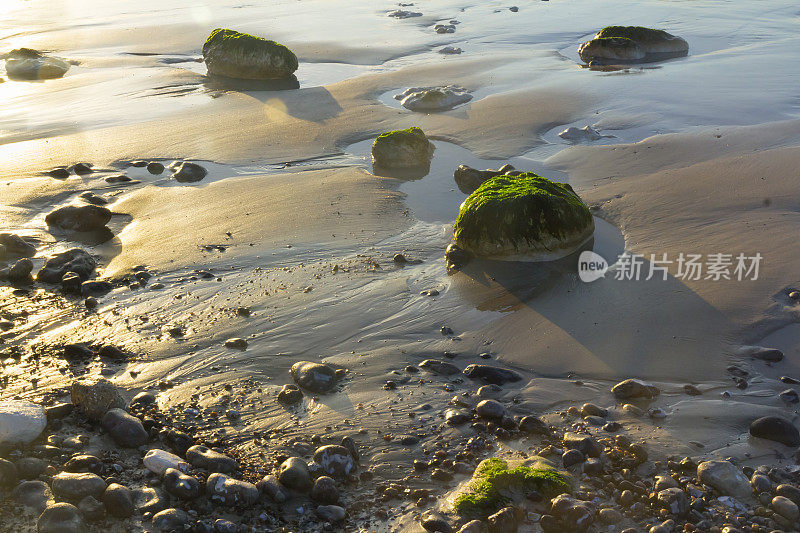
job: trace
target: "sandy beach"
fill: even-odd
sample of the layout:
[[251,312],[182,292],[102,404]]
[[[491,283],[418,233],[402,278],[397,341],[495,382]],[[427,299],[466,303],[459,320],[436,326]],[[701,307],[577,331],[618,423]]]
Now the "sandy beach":
[[[22,237],[34,277],[53,255],[80,247],[95,264],[74,294],[58,283],[13,281],[9,270],[19,258],[0,243],[0,478],[0,531],[345,531],[349,532],[800,531],[800,496],[796,430],[800,365],[800,253],[793,241],[800,228],[800,71],[792,67],[799,11],[790,1],[751,4],[622,0],[610,7],[585,0],[471,4],[458,0],[424,0],[409,4],[308,0],[245,4],[229,1],[124,2],[12,0],[0,7],[0,54],[26,47],[69,62],[67,72],[55,79],[22,81],[0,67],[0,232]],[[465,193],[453,177],[458,166],[497,170],[505,164],[569,185],[591,213],[595,234],[582,248],[608,261],[606,276],[586,283],[579,274],[578,252],[552,261],[502,261],[477,257],[455,271],[444,258]],[[472,524],[454,505],[486,459],[545,460],[573,481],[568,494],[503,495],[504,514]],[[295,53],[299,65],[291,80],[223,79],[208,72],[202,45],[214,28],[229,28],[277,41]],[[603,27],[616,24],[662,28],[688,41],[689,55],[645,63],[586,64],[578,48]],[[382,132],[419,126],[436,150],[420,175],[385,172],[371,162],[371,145]],[[469,101],[435,112],[411,111],[394,96],[409,88],[461,86]],[[59,208],[88,205],[111,211],[100,229],[73,231],[45,219]],[[37,434],[23,442],[9,440],[15,422],[2,409],[30,401],[48,417]],[[678,256],[728,254],[727,276],[685,276]],[[101,380],[113,399],[93,417],[74,384]],[[318,390],[296,375],[300,361],[324,365],[336,386]],[[114,414],[146,432],[141,442],[123,446],[104,414]],[[184,438],[227,456],[237,467],[215,467],[179,443]],[[300,488],[281,477],[297,457],[317,483]],[[102,489],[74,495],[62,487],[78,474],[98,477]],[[131,492],[131,513],[115,516],[114,483]],[[738,280],[734,267],[736,256],[761,258],[757,270]],[[783,421],[772,439],[752,427],[762,416]],[[624,254],[641,257],[641,276],[624,280]],[[180,163],[204,168],[199,181],[176,180]],[[625,395],[612,387],[631,378],[653,388]],[[170,475],[145,457],[153,449],[169,454]],[[340,449],[333,464],[315,454],[326,445]],[[588,127],[596,137],[571,138],[561,132]],[[199,488],[201,496],[185,496],[173,485]],[[733,468],[721,482],[706,471]],[[670,260],[652,275],[656,259]]]

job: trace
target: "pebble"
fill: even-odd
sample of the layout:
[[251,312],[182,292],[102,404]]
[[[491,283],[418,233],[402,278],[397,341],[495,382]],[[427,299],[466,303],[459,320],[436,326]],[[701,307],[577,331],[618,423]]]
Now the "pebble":
[[185,472],[189,471],[189,464],[178,456],[161,449],[150,449],[145,455],[143,459],[143,463],[146,468],[160,477],[164,475],[166,471],[170,468]]
[[206,484],[206,491],[213,500],[222,502],[228,505],[236,505],[249,506],[254,504],[258,500],[259,492],[255,485],[248,482],[232,478],[224,474],[218,473],[213,473],[208,478]]
[[156,175],[163,173],[165,169],[163,164],[159,162],[152,161],[145,166],[149,173]]
[[86,527],[78,508],[68,503],[56,503],[47,507],[37,520],[37,533],[86,533]]
[[627,379],[614,386],[611,390],[615,397],[622,400],[641,398],[653,398],[659,394],[660,390],[653,385],[645,381],[637,379]]
[[53,477],[51,486],[54,494],[59,497],[70,500],[79,500],[87,496],[93,496],[97,497],[101,496],[106,489],[106,482],[96,474],[88,473],[77,473],[61,472]]
[[240,467],[237,461],[223,454],[201,445],[194,445],[187,449],[185,455],[188,462],[194,467],[204,469],[210,472],[216,472],[229,474],[237,470]]
[[103,473],[104,466],[101,460],[97,456],[86,454],[82,454],[71,457],[65,464],[64,467],[67,472],[76,473],[93,473],[99,475]]
[[110,435],[118,446],[130,448],[137,448],[147,443],[149,439],[148,433],[144,428],[140,419],[129,414],[122,409],[115,408],[109,410],[103,415],[101,423],[102,428]]
[[470,412],[463,409],[447,409],[445,413],[445,421],[449,424],[454,426],[462,424],[467,422],[472,419],[472,415]]
[[699,481],[713,488],[721,494],[731,496],[746,502],[751,497],[752,493],[750,482],[739,467],[727,461],[707,461],[699,464],[697,468],[697,477]]
[[226,340],[224,344],[227,348],[237,349],[243,351],[247,349],[248,343],[246,339],[242,338],[231,338]]
[[550,433],[550,430],[546,423],[537,417],[532,415],[530,415],[522,418],[519,423],[519,427],[520,431],[530,434],[545,435]]
[[106,511],[113,516],[120,518],[125,518],[131,516],[135,511],[132,492],[126,487],[117,483],[112,483],[107,487],[102,496],[102,500],[106,508]]
[[261,479],[256,485],[260,492],[276,503],[282,503],[289,499],[290,496],[287,490],[279,483],[275,475],[268,475]]
[[12,495],[14,500],[21,504],[34,509],[37,513],[41,513],[45,508],[49,502],[53,501],[53,495],[49,486],[41,480],[33,480],[31,481],[25,481],[13,488]]
[[172,175],[172,178],[181,183],[191,183],[201,181],[207,174],[207,170],[203,167],[195,163],[187,162],[182,162],[175,165],[171,165],[174,171]]
[[346,517],[346,512],[344,508],[336,505],[322,505],[317,507],[316,514],[322,519],[328,522],[334,523],[341,522]]
[[96,522],[104,519],[106,514],[104,506],[98,499],[92,496],[88,496],[82,499],[81,499],[77,506],[84,518],[94,522]]
[[515,371],[508,369],[486,365],[478,364],[470,364],[462,372],[471,379],[480,379],[490,384],[501,385],[511,382],[516,382],[522,380],[522,376]]
[[167,468],[164,474],[163,484],[167,492],[183,500],[190,500],[196,498],[200,493],[200,486],[198,480],[191,476],[185,474],[174,468]]
[[0,458],[0,487],[12,487],[18,482],[19,478],[18,472],[16,466],[10,461]]
[[441,375],[445,375],[447,376],[456,374],[461,372],[459,368],[455,365],[446,361],[432,359],[428,359],[421,362],[418,366],[428,372]]
[[794,522],[800,518],[800,510],[796,504],[791,500],[783,496],[775,496],[771,501],[770,506],[774,511],[788,520]]
[[153,487],[144,487],[133,492],[134,498],[134,503],[137,509],[142,513],[156,513],[167,508],[168,502],[168,497],[161,488]]
[[331,367],[323,364],[305,361],[301,361],[294,364],[291,368],[291,374],[294,380],[299,387],[318,393],[324,393],[333,389],[337,382],[335,370]]
[[281,465],[279,471],[278,478],[281,484],[291,489],[302,491],[307,491],[311,486],[311,478],[307,463],[303,459],[296,457],[292,457],[285,460]]
[[168,533],[183,533],[189,524],[189,517],[186,512],[178,509],[170,508],[172,509],[166,509],[155,514],[152,518],[152,524],[157,531]]
[[285,384],[282,388],[279,393],[277,398],[279,402],[288,405],[294,405],[301,402],[304,396],[301,390],[297,386],[289,384]]
[[573,449],[565,452],[562,456],[562,461],[565,468],[568,468],[573,466],[584,462],[584,455],[579,450]]
[[423,513],[419,524],[427,531],[433,533],[433,532],[446,533],[452,533],[452,528],[446,520],[442,516],[435,512],[430,510]]
[[339,499],[339,492],[333,478],[326,476],[320,476],[314,483],[311,493],[311,498],[323,505],[336,504]]
[[47,418],[43,407],[28,401],[16,400],[0,401],[0,446],[9,446],[17,444],[28,444],[37,438],[43,431],[47,423]]
[[750,433],[752,436],[781,443],[787,446],[795,447],[800,445],[800,432],[790,421],[785,418],[776,416],[768,416],[757,419],[750,424]]
[[788,389],[779,393],[779,397],[783,402],[788,403],[792,403],[792,404],[800,402],[800,397],[797,392],[793,389]]
[[355,463],[348,449],[339,445],[326,445],[318,448],[313,455],[314,462],[320,465],[323,471],[329,475],[336,477],[343,477],[351,473],[355,467]]
[[476,409],[478,416],[485,419],[501,419],[506,413],[506,409],[500,402],[490,399],[483,400],[477,404]]
[[88,378],[73,382],[70,389],[70,396],[72,404],[87,417],[98,422],[108,410],[115,408],[124,408],[126,403],[116,386],[105,378]]

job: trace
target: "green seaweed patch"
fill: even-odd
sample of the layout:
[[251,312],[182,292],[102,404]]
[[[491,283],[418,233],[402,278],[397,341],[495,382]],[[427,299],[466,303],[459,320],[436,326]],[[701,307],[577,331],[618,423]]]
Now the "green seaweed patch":
[[551,181],[536,174],[528,172],[515,176],[501,175],[487,180],[462,203],[453,231],[456,242],[468,245],[486,241],[496,243],[509,242],[518,249],[525,243],[529,244],[541,241],[543,237],[563,238],[584,230],[594,222],[588,208],[569,185]]
[[597,33],[596,38],[622,38],[629,39],[635,42],[643,43],[668,40],[672,36],[666,31],[658,29],[654,29],[638,26],[609,26],[602,29]]
[[486,518],[514,500],[515,496],[524,497],[536,491],[548,498],[570,491],[571,486],[569,479],[566,475],[551,468],[540,468],[522,465],[511,468],[507,462],[498,458],[490,458],[479,464],[464,493],[457,496],[453,505],[456,512],[463,517],[472,518]]
[[422,129],[418,127],[411,127],[403,130],[397,130],[381,133],[376,139],[374,144],[378,144],[386,142],[396,143],[401,142],[412,144],[418,144],[422,147],[427,147],[427,143],[429,142]]
[[296,70],[299,65],[296,55],[287,47],[274,41],[229,29],[221,28],[217,28],[211,32],[203,47],[203,52],[205,56],[211,47],[222,47],[226,49],[233,49],[240,50],[244,52],[258,53],[262,52],[265,48],[269,48],[272,53],[276,53],[280,55],[288,68]]

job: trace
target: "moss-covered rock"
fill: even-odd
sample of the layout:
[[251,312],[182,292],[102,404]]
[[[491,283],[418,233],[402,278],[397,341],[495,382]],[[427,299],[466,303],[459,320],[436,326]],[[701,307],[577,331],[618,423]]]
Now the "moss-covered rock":
[[587,63],[594,60],[647,61],[683,56],[688,53],[688,43],[683,39],[663,30],[653,29],[637,26],[609,26],[600,30],[593,39],[580,45],[579,52],[581,59]]
[[503,175],[492,178],[485,182],[463,202],[454,225],[455,244],[477,256],[500,259],[533,261],[553,259],[567,255],[576,250],[591,237],[594,231],[594,220],[588,208],[568,184],[557,183],[532,173],[522,173],[515,176]]
[[542,457],[524,461],[508,461],[497,458],[489,458],[479,464],[470,480],[456,491],[450,499],[453,511],[463,518],[485,518],[510,504],[522,502],[528,495],[537,492],[548,499],[571,490],[573,481],[570,475],[558,470]]
[[286,47],[274,41],[227,29],[217,29],[213,30],[203,47],[203,55],[209,74],[233,78],[252,79],[276,79],[290,77],[298,69],[298,60],[294,53]]
[[382,133],[372,144],[372,161],[375,166],[386,168],[407,168],[428,165],[432,159],[435,148],[420,128],[416,127]]

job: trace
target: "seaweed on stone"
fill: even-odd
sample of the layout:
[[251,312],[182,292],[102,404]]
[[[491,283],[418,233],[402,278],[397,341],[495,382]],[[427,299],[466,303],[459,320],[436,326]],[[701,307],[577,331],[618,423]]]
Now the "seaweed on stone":
[[587,207],[569,184],[556,183],[533,173],[523,173],[516,176],[501,175],[487,180],[464,201],[454,225],[454,235],[456,243],[469,249],[471,244],[480,242],[511,243],[517,248],[554,237],[560,238],[579,232],[593,225],[592,215]]
[[251,69],[259,73],[258,78],[265,77],[285,77],[296,71],[299,65],[296,55],[287,47],[274,41],[229,29],[217,28],[211,32],[203,46],[203,52],[204,58],[211,69],[220,70],[224,76],[227,70],[240,69]]
[[523,498],[528,495],[537,492],[548,498],[570,491],[570,479],[563,473],[543,465],[528,466],[523,464],[511,467],[504,459],[490,458],[480,463],[464,491],[455,498],[453,505],[456,512],[464,518],[485,518],[517,498]]
[[674,37],[667,32],[659,29],[653,29],[640,26],[617,26],[609,26],[601,29],[594,38],[624,38],[639,43],[646,43],[654,41],[663,41]]

